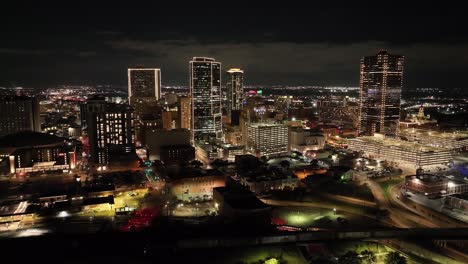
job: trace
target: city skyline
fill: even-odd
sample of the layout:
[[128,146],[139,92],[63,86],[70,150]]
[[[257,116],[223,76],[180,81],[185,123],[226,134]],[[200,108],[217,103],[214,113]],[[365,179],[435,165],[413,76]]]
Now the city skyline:
[[[0,46],[1,70],[0,86],[44,87],[68,82],[75,83],[103,83],[123,85],[127,82],[122,74],[127,68],[141,65],[160,68],[164,71],[163,85],[186,85],[188,81],[186,63],[193,56],[215,57],[224,63],[225,68],[240,67],[250,73],[248,83],[257,84],[358,86],[359,61],[362,54],[370,54],[385,48],[391,53],[406,55],[406,87],[436,87],[447,88],[464,86],[463,70],[468,64],[467,59],[459,55],[467,52],[468,48],[465,28],[459,27],[461,15],[455,8],[423,9],[419,12],[390,8],[377,12],[377,9],[319,9],[314,16],[298,9],[246,10],[244,18],[235,25],[235,29],[229,35],[220,29],[228,27],[235,12],[223,12],[223,16],[212,13],[218,24],[213,27],[206,27],[210,22],[209,18],[195,18],[192,12],[181,10],[166,9],[158,17],[143,16],[152,10],[140,10],[142,19],[119,20],[120,15],[129,14],[131,18],[135,16],[131,6],[128,13],[117,5],[104,14],[83,8],[69,9],[57,7],[40,7],[40,12],[29,14],[18,13],[18,23],[5,23],[2,33],[7,36]],[[19,10],[13,8],[3,19],[10,22]],[[400,15],[397,20],[390,17],[395,11]],[[283,15],[284,19],[274,19],[278,15]],[[38,22],[29,26],[29,21]]]
[[468,30],[461,26],[465,15],[462,8],[411,8],[391,2],[381,5],[327,8],[317,5],[310,8],[267,7],[255,8],[229,3],[229,8],[201,8],[167,8],[159,3],[114,2],[101,7],[97,2],[87,6],[77,1],[70,9],[59,4],[37,3],[14,8],[12,3],[0,18],[0,127],[0,244],[5,252],[4,261],[31,262],[24,253],[45,264],[59,260],[65,263],[123,262],[127,263],[231,263],[298,264],[321,263],[468,263],[468,92],[464,79],[468,63]]

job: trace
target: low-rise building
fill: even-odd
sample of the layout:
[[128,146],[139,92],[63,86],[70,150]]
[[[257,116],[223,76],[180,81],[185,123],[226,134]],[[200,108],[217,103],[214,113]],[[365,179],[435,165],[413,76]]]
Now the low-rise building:
[[297,127],[295,128],[291,128],[289,134],[289,151],[297,151],[303,153],[305,153],[310,150],[314,150],[323,149],[325,145],[325,138],[323,134],[313,132],[309,129],[304,129],[301,127]]
[[422,144],[415,142],[410,142],[402,140],[390,138],[386,138],[377,135],[375,136],[365,136],[347,140],[349,150],[363,152],[365,156],[368,156],[369,158],[385,160],[395,162],[400,162],[408,164],[412,166],[419,167],[445,165],[452,161],[453,157],[451,150],[444,148],[436,147]]
[[251,225],[269,225],[271,220],[271,207],[264,203],[256,197],[254,193],[253,193],[243,186],[234,185],[232,186],[220,187],[214,188],[213,197],[216,207],[218,207],[219,214],[229,220],[240,223],[244,222]]
[[264,168],[266,167],[261,167],[253,171],[245,172],[239,174],[239,183],[247,187],[251,191],[257,194],[267,193],[273,190],[279,190],[288,189],[292,190],[298,187],[299,182],[296,175],[282,168],[274,167]]
[[468,192],[468,184],[458,181],[452,180],[442,176],[435,175],[423,173],[421,173],[414,175],[406,176],[405,181],[405,189],[412,192],[422,194],[429,196],[447,195],[463,193]]
[[75,168],[76,164],[76,149],[73,143],[68,141],[64,138],[59,137],[43,133],[26,131],[13,134],[11,134],[1,138],[0,143],[0,156],[5,169],[10,173],[24,173],[42,171],[63,170],[68,171]]
[[224,175],[217,170],[212,169],[208,170],[189,169],[180,172],[178,176],[172,177],[169,184],[170,192],[175,195],[178,199],[186,201],[194,201],[204,199],[211,199],[213,196],[213,188],[225,186],[226,181]]
[[445,206],[449,207],[450,208],[454,208],[463,212],[468,212],[468,193],[463,193],[461,194],[456,194],[447,196],[445,200]]
[[432,130],[427,130],[411,128],[409,129],[405,129],[400,131],[400,137],[407,139],[409,141],[427,145],[440,148],[453,149],[462,149],[468,147],[468,131],[441,132]]

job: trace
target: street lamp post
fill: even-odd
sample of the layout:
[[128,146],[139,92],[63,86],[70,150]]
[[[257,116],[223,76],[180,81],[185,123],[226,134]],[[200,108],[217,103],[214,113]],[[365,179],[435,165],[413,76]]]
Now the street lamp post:
[[333,208],[334,215],[336,215],[336,208]]

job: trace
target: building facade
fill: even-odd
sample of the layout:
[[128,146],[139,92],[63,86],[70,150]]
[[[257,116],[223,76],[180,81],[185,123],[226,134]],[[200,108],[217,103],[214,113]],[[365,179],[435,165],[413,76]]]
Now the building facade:
[[325,145],[325,139],[324,135],[312,132],[313,131],[299,127],[297,128],[291,128],[289,138],[290,143],[289,144],[290,151],[298,151],[302,153],[305,153],[310,150],[314,150],[323,149]]
[[198,57],[194,57],[192,61],[189,62],[190,80],[191,116],[191,128],[194,140],[205,138],[222,138],[222,122],[221,101],[222,97],[221,90],[221,63],[212,58]]
[[360,65],[360,83],[359,106],[359,120],[358,129],[359,135],[365,135],[370,136],[375,133],[379,133],[391,136],[396,136],[399,128],[400,112],[400,104],[401,92],[403,84],[403,68],[404,60],[403,56],[389,54],[385,51],[380,51],[376,56],[362,57]]
[[242,110],[243,107],[244,95],[243,87],[244,71],[237,68],[233,68],[227,71],[227,81],[226,85],[227,101],[227,114],[231,117],[231,110]]
[[108,103],[103,100],[95,99],[97,100],[88,100],[88,102],[81,107],[86,107],[86,120],[89,139],[91,161],[95,164],[109,164],[110,158],[113,154],[120,154],[131,153],[135,151],[134,123],[133,114],[133,110],[129,105],[123,104]]
[[68,141],[64,138],[44,133],[28,131],[22,131],[17,133],[8,135],[0,139],[0,158],[9,164],[7,173],[25,173],[47,171],[68,171],[75,168],[77,160],[76,154],[78,149],[72,141]]
[[188,144],[184,144],[186,145],[170,145],[162,146],[160,149],[160,160],[165,164],[174,164],[179,163],[182,161],[188,162],[191,161],[195,159],[195,149],[192,145]]
[[347,140],[348,148],[354,151],[363,152],[364,155],[372,158],[385,160],[393,162],[402,162],[416,167],[439,166],[446,165],[453,160],[453,155],[450,150],[443,148],[438,148],[412,142],[410,142],[388,138],[366,137],[361,137]]
[[36,98],[32,97],[22,96],[15,96],[13,97],[6,97],[0,98],[0,137],[22,131],[30,131],[41,132],[39,104]]
[[255,155],[260,156],[276,156],[286,154],[288,151],[288,127],[282,124],[266,123],[248,123],[246,129],[247,127],[247,151]]
[[420,174],[407,176],[405,178],[405,190],[426,195],[427,196],[448,195],[459,194],[468,192],[468,184],[464,182],[455,181],[447,179],[446,177],[429,174],[420,173]]
[[[190,145],[190,131],[186,129],[175,129],[171,130],[161,129],[154,129],[148,128],[145,133],[145,146],[148,150],[150,160],[162,160],[163,154],[170,159],[170,153],[163,153],[163,147],[174,146],[183,146]],[[183,155],[182,150],[181,152],[173,153],[175,155]],[[166,150],[169,151],[169,149]]]
[[190,129],[191,127],[191,101],[190,97],[179,97],[178,100],[178,106],[179,124],[179,128],[186,129]]
[[409,129],[405,129],[400,132],[400,137],[404,138],[409,141],[428,145],[436,147],[445,148],[454,150],[459,149],[466,149],[468,146],[468,132],[466,131],[443,132],[427,130],[411,128]]
[[169,130],[173,129],[173,125],[172,112],[170,111],[163,111],[162,114],[162,125],[163,129]]
[[129,104],[133,107],[136,117],[141,120],[147,115],[151,115],[155,106],[156,106],[158,101],[161,97],[161,73],[160,69],[152,68],[128,68],[128,100]]

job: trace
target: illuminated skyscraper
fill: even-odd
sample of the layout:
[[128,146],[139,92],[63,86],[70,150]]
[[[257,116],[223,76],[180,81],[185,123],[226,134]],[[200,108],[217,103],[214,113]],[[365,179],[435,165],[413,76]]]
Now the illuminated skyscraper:
[[123,104],[118,104],[106,102],[100,98],[90,99],[86,104],[80,106],[86,108],[86,120],[89,139],[91,161],[96,164],[108,164],[113,154],[119,154],[132,153],[135,149],[135,145],[133,121],[133,110],[129,105]]
[[131,106],[135,109],[135,113],[140,120],[144,115],[151,111],[150,108],[151,106],[156,105],[161,96],[161,73],[160,69],[152,68],[128,68],[128,90],[129,102]]
[[244,93],[243,88],[243,77],[244,73],[242,69],[233,68],[227,71],[227,81],[226,85],[227,93],[227,112],[230,117],[232,110],[242,110],[243,104],[243,97]]
[[194,140],[212,138],[222,138],[222,129],[221,94],[221,63],[212,58],[198,57],[194,57],[190,64],[189,70],[190,72],[190,94],[192,111],[191,112],[191,126]]
[[398,131],[400,115],[400,106],[401,92],[403,84],[403,68],[404,60],[403,56],[397,55],[391,55],[384,51],[380,51],[376,56],[362,57],[360,67],[360,86],[359,109],[359,122],[358,129],[359,135],[374,135],[374,133],[379,133],[391,136],[397,135]]

